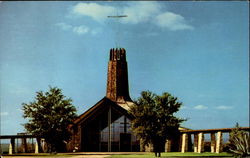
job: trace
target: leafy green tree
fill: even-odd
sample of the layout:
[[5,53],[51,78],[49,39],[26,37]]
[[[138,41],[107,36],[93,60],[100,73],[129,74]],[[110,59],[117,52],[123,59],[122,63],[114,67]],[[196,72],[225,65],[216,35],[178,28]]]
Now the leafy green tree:
[[147,145],[152,144],[154,149],[155,154],[160,157],[160,152],[164,150],[166,139],[170,139],[175,136],[178,132],[179,127],[181,122],[186,121],[173,115],[178,112],[180,107],[181,107],[182,103],[177,101],[177,98],[168,93],[164,93],[160,96],[153,93],[149,91],[142,91],[141,96],[133,103],[135,103],[130,109],[129,113],[133,116],[131,121],[131,125],[132,129],[140,139],[143,146]]
[[249,132],[241,130],[239,125],[237,122],[235,129],[234,129],[230,132],[229,145],[228,143],[229,149],[229,151],[233,153],[234,155],[234,157],[240,157],[238,158],[245,157],[250,157],[250,141]]
[[23,103],[23,109],[24,113],[23,117],[28,119],[28,123],[24,124],[26,130],[34,135],[39,136],[44,138],[48,145],[49,152],[54,152],[63,151],[65,146],[65,142],[70,138],[70,134],[67,128],[70,123],[76,118],[76,108],[72,104],[72,100],[66,97],[62,94],[62,90],[56,87],[50,87],[49,91],[44,93],[45,92],[40,91],[36,93],[35,101],[28,103]]

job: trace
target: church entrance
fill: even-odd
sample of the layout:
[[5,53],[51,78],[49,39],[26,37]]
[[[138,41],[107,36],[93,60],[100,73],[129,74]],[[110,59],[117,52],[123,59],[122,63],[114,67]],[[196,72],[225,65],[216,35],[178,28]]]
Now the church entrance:
[[140,144],[136,137],[132,132],[130,126],[130,119],[121,113],[116,109],[110,106],[107,107],[109,108],[102,109],[100,113],[91,120],[87,121],[89,122],[83,126],[82,127],[82,141],[81,147],[82,145],[82,151],[89,152],[122,152],[139,151],[139,144]]
[[132,144],[131,139],[131,134],[129,133],[120,133],[120,151],[122,152],[131,151],[131,142]]

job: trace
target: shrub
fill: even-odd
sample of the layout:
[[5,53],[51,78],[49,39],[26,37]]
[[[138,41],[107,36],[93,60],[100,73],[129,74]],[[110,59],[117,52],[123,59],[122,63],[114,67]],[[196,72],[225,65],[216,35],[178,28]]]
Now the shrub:
[[236,127],[236,128],[230,132],[229,144],[228,145],[230,153],[231,151],[234,155],[234,157],[240,157],[238,158],[250,156],[250,141],[249,132],[241,130],[240,129],[240,128],[237,122]]

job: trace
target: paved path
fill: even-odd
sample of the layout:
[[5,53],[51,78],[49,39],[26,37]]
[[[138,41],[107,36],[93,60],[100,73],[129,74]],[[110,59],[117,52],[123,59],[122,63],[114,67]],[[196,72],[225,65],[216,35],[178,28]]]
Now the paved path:
[[[40,155],[42,156],[35,155],[37,156],[31,155],[27,155],[18,156],[20,155],[8,156],[3,156],[3,158],[106,158],[112,155],[127,155],[136,154],[134,155],[142,154],[142,155],[146,153],[144,152],[88,152],[90,153],[84,152],[79,152],[75,153],[63,153],[63,155],[62,156],[58,155],[56,156],[52,156],[50,157],[49,155],[45,156]],[[169,157],[163,156],[160,158],[199,158],[197,157],[188,157],[181,156],[175,157]],[[231,157],[212,157],[215,158],[233,158]],[[212,158],[211,156],[209,157],[204,156],[204,157],[201,158]]]
[[109,156],[111,155],[75,155],[73,156],[67,157],[59,156],[55,157],[45,156],[3,156],[0,158],[32,158],[30,157],[37,158],[104,158]]
[[[44,155],[45,156],[41,155],[42,156],[35,155],[37,156],[31,155],[22,155],[18,156],[20,155],[7,156],[3,156],[0,158],[105,158],[111,155],[107,153],[65,153],[63,157],[63,154],[61,157],[60,155],[54,156]],[[69,155],[70,156],[65,156],[65,155]]]
[[[61,157],[59,156],[55,157],[43,156],[44,157],[40,156],[42,157],[38,156],[6,156],[0,158],[32,158],[30,157],[37,158],[58,158],[56,157],[60,158],[105,158],[111,155],[74,155],[71,157]],[[178,157],[180,156],[176,157],[167,157],[163,156],[160,158],[199,158],[197,157]],[[231,157],[213,157],[209,156],[211,157],[201,157],[204,158],[233,158]],[[250,157],[246,157],[249,158],[250,158]]]

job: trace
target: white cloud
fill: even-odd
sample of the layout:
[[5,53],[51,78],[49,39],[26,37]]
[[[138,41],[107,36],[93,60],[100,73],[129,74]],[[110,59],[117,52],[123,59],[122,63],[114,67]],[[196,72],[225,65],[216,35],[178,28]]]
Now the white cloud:
[[111,6],[100,5],[96,3],[78,3],[77,5],[73,7],[73,13],[74,13],[81,16],[88,16],[94,19],[95,20],[100,22],[108,18],[107,17],[107,16],[112,15],[114,15],[115,11],[115,8]]
[[0,116],[6,116],[10,114],[7,112],[0,112]]
[[80,26],[74,27],[73,28],[73,32],[74,32],[80,35],[85,34],[89,32],[89,28],[83,25]]
[[222,106],[217,106],[216,109],[222,110],[226,110],[234,108],[232,106],[228,106],[220,105]]
[[159,3],[154,1],[148,1],[146,2],[141,1],[137,2],[130,2],[128,6],[122,7],[115,8],[115,7],[107,5],[102,5],[95,3],[79,3],[74,6],[72,10],[73,15],[82,16],[86,16],[90,17],[94,20],[100,22],[102,22],[109,19],[106,17],[112,15],[118,15],[117,11],[119,10],[119,15],[127,15],[127,17],[119,19],[121,20],[119,21],[125,24],[136,24],[143,23],[147,22],[162,28],[172,30],[170,31],[183,30],[190,30],[194,29],[192,26],[187,24],[187,22],[183,16],[170,12],[162,11],[162,9]]
[[160,11],[160,7],[159,3],[155,2],[133,2],[135,3],[131,3],[127,8],[126,6],[123,10],[123,14],[126,15],[128,15],[128,17],[124,18],[121,20],[123,23],[127,23],[136,24],[142,22],[147,22],[152,20]]
[[204,105],[197,105],[193,107],[195,108],[193,109],[202,110],[208,109],[208,107]]
[[[66,31],[70,30],[75,33],[79,35],[82,35],[87,33],[91,31],[90,30],[87,26],[83,25],[77,26],[73,26],[69,24],[63,23],[56,23],[58,24],[54,24],[63,30]],[[94,35],[92,32],[94,31],[93,29],[91,33]]]
[[193,28],[193,27],[187,24],[186,23],[185,18],[180,15],[174,13],[168,12],[164,12],[166,13],[161,14],[156,17],[156,24],[161,27],[164,28],[169,28],[167,29],[175,31],[178,30],[187,30],[185,29],[192,30]]

